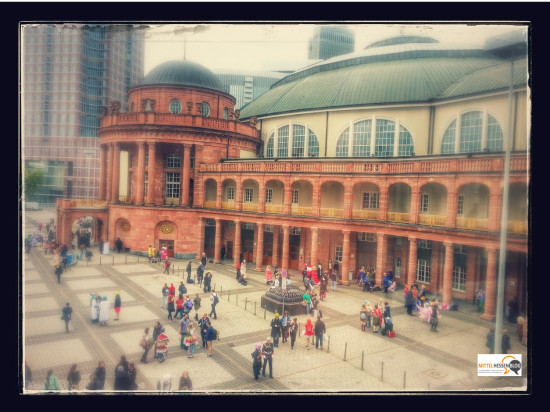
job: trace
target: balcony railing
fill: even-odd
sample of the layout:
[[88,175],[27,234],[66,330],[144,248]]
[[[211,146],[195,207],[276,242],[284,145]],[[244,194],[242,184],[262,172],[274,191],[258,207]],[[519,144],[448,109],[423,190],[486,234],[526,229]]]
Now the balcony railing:
[[256,203],[243,203],[242,206],[242,210],[245,211],[249,211],[256,212],[258,209],[258,204]]
[[343,218],[344,213],[344,209],[328,208],[322,208],[321,207],[320,212],[321,217],[328,217],[335,218],[333,217],[339,218]]
[[267,204],[265,206],[265,213],[276,214],[282,214],[283,212],[283,205],[279,205]]
[[523,235],[527,235],[528,231],[528,222],[526,221],[508,221],[508,233],[515,234]]
[[222,209],[227,210],[236,210],[236,203],[234,202],[222,202]]
[[313,208],[311,207],[300,206],[297,204],[292,204],[292,207],[291,212],[293,215],[306,216],[312,216],[313,214]]
[[[84,208],[88,209],[91,208],[102,209],[107,208],[107,201],[103,200],[91,199],[76,199],[74,200],[69,200],[71,209],[72,208]],[[64,206],[68,208],[69,205]]]
[[379,211],[375,209],[363,209],[359,210],[353,210],[352,213],[352,218],[358,220],[378,220]]
[[488,219],[478,219],[474,218],[456,217],[456,224],[457,228],[462,229],[473,230],[477,230],[488,231]]
[[434,226],[446,226],[446,216],[436,215],[424,214],[420,214],[419,217],[419,224],[423,225]]
[[127,204],[132,203],[132,197],[130,196],[119,196],[119,201],[120,203]]
[[410,213],[390,212],[388,212],[388,218],[387,220],[391,222],[405,223],[409,223],[410,221]]
[[204,207],[207,208],[215,209],[216,207],[216,201],[204,201]]

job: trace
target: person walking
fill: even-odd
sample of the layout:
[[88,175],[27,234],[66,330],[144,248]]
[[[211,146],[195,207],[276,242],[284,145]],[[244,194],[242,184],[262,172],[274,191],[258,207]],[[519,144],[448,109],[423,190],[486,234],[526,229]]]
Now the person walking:
[[161,291],[162,295],[161,306],[159,307],[163,308],[166,308],[169,292],[169,288],[167,285],[167,283],[165,283]]
[[255,344],[255,349],[251,354],[253,361],[252,367],[255,380],[258,380],[260,372],[262,365],[262,344]]
[[203,348],[207,348],[206,338],[206,334],[208,327],[209,322],[210,324],[210,320],[207,315],[208,314],[204,313],[198,322],[198,326],[200,327],[201,338],[202,342],[202,346]]
[[171,262],[168,258],[165,260],[164,267],[164,274],[165,274],[169,275],[171,263]]
[[68,326],[71,319],[73,310],[69,302],[67,302],[65,307],[62,310],[62,314],[61,319],[64,320],[66,329],[66,333],[70,332]]
[[176,311],[174,317],[176,319],[178,319],[178,314],[180,314],[180,319],[183,319],[184,313],[185,315],[184,306],[184,302],[185,302],[184,298],[182,294],[179,294],[178,298],[176,300]]
[[326,328],[324,323],[321,319],[321,317],[318,317],[316,322],[314,326],[315,340],[315,346],[317,350],[320,345],[320,349],[322,350],[323,346],[323,341],[324,335],[326,332]]
[[175,287],[172,282],[171,285],[169,288],[169,293],[168,291],[169,296],[172,296],[175,300]]
[[281,319],[281,324],[282,342],[285,343],[288,341],[289,333],[289,329],[291,321],[291,319],[288,311],[285,311]]
[[174,304],[174,299],[172,295],[170,294],[168,297],[167,310],[168,314],[167,319],[168,321],[172,321],[173,320],[172,313],[173,313],[175,309]]
[[274,347],[271,336],[268,336],[265,342],[262,347],[262,357],[264,358],[262,372],[262,376],[265,377],[266,375],[265,373],[266,367],[269,363],[269,377],[273,379],[272,363],[274,352]]
[[106,376],[105,365],[104,361],[99,361],[98,365],[90,377],[90,382],[87,387],[88,390],[103,390]]
[[79,370],[77,364],[73,364],[70,369],[68,373],[67,380],[67,387],[69,391],[72,390],[78,390],[81,379],[81,375]]
[[191,391],[193,390],[192,386],[192,382],[189,376],[189,375],[188,371],[184,371],[181,376],[179,382],[178,390],[181,391],[185,390],[186,391]]
[[217,337],[217,332],[212,326],[210,321],[208,321],[206,325],[207,327],[205,337],[207,345],[208,351],[207,356],[211,358],[213,351],[213,342]]
[[194,325],[190,322],[186,331],[185,338],[185,342],[188,348],[188,358],[193,358],[193,354],[196,353],[196,343],[197,339]]
[[280,316],[277,312],[274,319],[272,319],[270,324],[271,328],[271,335],[273,339],[273,343],[274,347],[278,347],[279,337],[280,339],[282,325],[281,324]]
[[211,310],[211,311],[209,315],[215,319],[217,319],[216,306],[219,302],[219,298],[216,292],[214,290],[210,296]]
[[187,346],[185,341],[187,330],[190,325],[190,322],[187,314],[184,314],[181,319],[179,323],[180,343],[180,348],[183,349],[187,349]]
[[56,264],[54,268],[54,272],[57,277],[58,283],[60,283],[61,274],[63,273],[63,267],[61,263],[57,264]]
[[149,334],[150,329],[149,328],[145,328],[140,344],[140,345],[144,351],[141,358],[141,362],[143,363],[147,363],[147,356],[149,351],[152,346],[154,341],[150,333]]
[[431,307],[430,326],[430,330],[433,332],[438,332],[437,328],[439,321],[438,317],[439,317],[438,307],[439,305],[437,301],[435,301],[431,303]]
[[201,297],[200,299],[198,292],[193,300],[193,306],[195,310],[195,314],[194,318],[197,323],[199,319],[198,316],[198,311],[201,307]]
[[204,283],[203,290],[204,293],[207,293],[211,291],[211,286],[212,276],[211,272],[206,272],[204,279]]
[[291,349],[293,349],[295,344],[296,339],[298,330],[298,327],[297,318],[294,318],[290,324],[289,328],[289,332],[291,347]]
[[114,308],[116,316],[114,320],[116,321],[119,320],[119,316],[121,308],[121,301],[120,292],[118,291],[116,291],[115,299],[114,304]]
[[310,318],[308,318],[306,323],[305,326],[305,327],[306,347],[308,351],[310,348],[310,341],[312,337],[313,335],[314,337],[314,326],[312,323]]
[[53,371],[54,370],[50,369],[47,371],[47,375],[44,382],[44,390],[51,390],[49,391],[56,390],[54,391],[60,390],[60,389],[57,377],[53,374]]
[[178,294],[183,295],[185,295],[187,293],[187,289],[184,284],[183,281],[181,281],[179,286],[178,287]]
[[129,390],[130,380],[129,382],[128,367],[129,363],[128,362],[125,355],[122,355],[118,363],[115,368],[115,372],[114,374],[115,378],[114,383],[114,390]]

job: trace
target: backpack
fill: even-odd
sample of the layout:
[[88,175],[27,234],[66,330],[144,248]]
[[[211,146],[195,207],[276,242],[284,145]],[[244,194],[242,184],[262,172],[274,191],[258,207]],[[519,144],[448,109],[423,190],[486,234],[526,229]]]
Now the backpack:
[[216,304],[220,303],[219,302],[219,299],[217,295],[214,295],[213,299],[213,303]]
[[188,309],[192,309],[193,306],[193,302],[189,300],[185,302],[187,303],[185,304]]
[[366,320],[366,314],[365,312],[361,312],[360,315],[360,319],[362,320]]
[[115,372],[115,377],[119,379],[122,379],[128,377],[128,373],[125,369],[123,365],[118,365]]

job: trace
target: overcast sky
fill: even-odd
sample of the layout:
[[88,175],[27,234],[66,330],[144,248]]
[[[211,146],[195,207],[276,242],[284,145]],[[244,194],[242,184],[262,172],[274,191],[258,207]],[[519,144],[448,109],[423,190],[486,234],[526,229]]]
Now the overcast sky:
[[[206,23],[186,25],[152,25],[146,36],[145,51],[145,75],[154,67],[165,61],[183,59],[185,54],[186,59],[200,64],[214,71],[229,71],[250,72],[295,69],[308,65],[308,43],[313,35],[315,24],[307,23],[300,24],[266,23],[249,24],[235,23]],[[355,34],[355,51],[362,50],[367,45],[376,41],[399,34],[410,35],[415,34],[433,37],[443,43],[463,44],[483,47],[486,38],[503,33],[523,29],[527,32],[527,26],[522,26],[517,23],[496,23],[486,24],[436,24],[432,23],[410,24],[401,24],[379,23],[375,24],[351,23],[347,25]]]

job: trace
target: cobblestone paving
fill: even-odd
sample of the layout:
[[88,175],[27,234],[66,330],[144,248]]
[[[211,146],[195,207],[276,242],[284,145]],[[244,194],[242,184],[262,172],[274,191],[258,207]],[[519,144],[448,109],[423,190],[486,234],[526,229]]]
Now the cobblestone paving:
[[[443,312],[438,333],[430,333],[428,324],[415,316],[408,316],[403,307],[402,293],[390,294],[362,292],[356,285],[340,286],[320,304],[327,331],[322,349],[316,350],[314,344],[307,351],[304,336],[299,337],[292,351],[289,343],[278,343],[273,362],[273,378],[253,379],[250,354],[255,344],[263,342],[270,333],[269,324],[274,315],[261,307],[261,298],[267,289],[261,272],[255,272],[252,263],[248,267],[249,286],[238,285],[231,261],[206,266],[213,275],[212,285],[220,296],[214,327],[219,331],[220,339],[214,342],[214,356],[208,357],[200,342],[193,358],[180,348],[177,321],[168,322],[166,310],[160,307],[162,285],[172,283],[177,287],[182,280],[188,260],[173,260],[171,274],[165,275],[161,265],[148,263],[145,258],[127,254],[100,255],[96,248],[91,262],[80,261],[62,276],[60,285],[53,273],[51,255],[44,255],[40,247],[23,256],[22,306],[23,310],[23,356],[33,371],[32,390],[20,390],[26,394],[40,393],[47,370],[52,367],[62,386],[66,389],[66,376],[71,364],[77,363],[82,375],[81,389],[85,386],[99,360],[105,360],[107,372],[105,390],[112,393],[115,365],[123,354],[138,367],[138,392],[156,393],[157,382],[165,376],[171,376],[172,389],[176,389],[183,370],[189,371],[196,393],[333,393],[388,393],[426,391],[525,391],[527,387],[527,350],[512,333],[511,352],[523,355],[523,377],[513,378],[477,377],[477,353],[485,353],[485,336],[491,323],[480,319],[471,304],[461,304],[458,312]],[[376,303],[380,298],[390,302],[396,338],[392,339],[359,328],[358,312],[364,300]],[[170,340],[168,358],[163,364],[154,361],[150,352],[147,364],[139,363],[142,352],[138,342],[144,330],[158,320],[164,324]],[[106,295],[111,306],[110,319],[105,327],[90,323],[90,293]],[[53,215],[52,211],[27,212],[23,230],[26,234],[37,232],[37,222],[44,222]],[[192,298],[198,294],[202,300],[199,314],[210,313],[209,293],[204,293],[201,286],[185,284]],[[59,313],[66,302],[71,302],[74,312],[67,334]],[[122,300],[120,320],[116,321],[112,302],[118,289]],[[297,315],[301,335],[307,316]],[[295,284],[300,284],[301,276],[292,271]],[[192,260],[194,270],[198,261]]]

